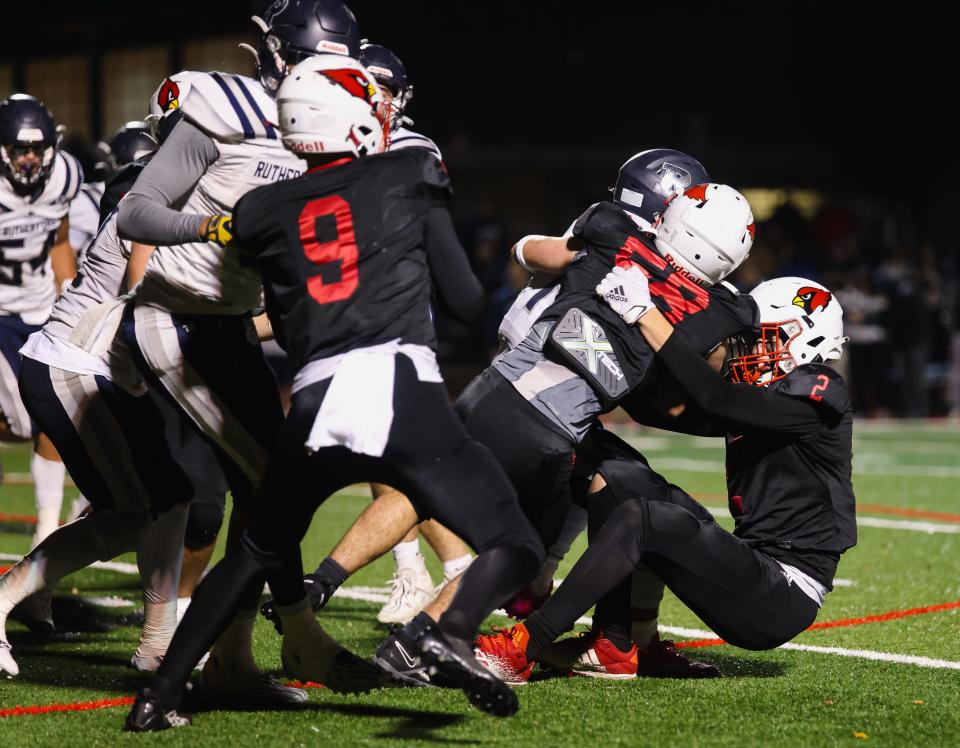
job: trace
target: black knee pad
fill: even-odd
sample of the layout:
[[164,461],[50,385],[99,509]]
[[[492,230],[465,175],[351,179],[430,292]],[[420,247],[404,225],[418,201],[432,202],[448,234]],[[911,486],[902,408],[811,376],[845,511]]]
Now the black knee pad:
[[215,541],[223,523],[224,515],[224,508],[222,500],[220,502],[208,500],[194,500],[190,505],[184,540],[185,547],[191,550],[197,550],[208,546]]
[[598,467],[598,471],[606,481],[608,487],[620,505],[629,499],[660,500],[669,497],[670,484],[660,475],[651,469],[643,459],[629,459],[616,458],[603,460]]

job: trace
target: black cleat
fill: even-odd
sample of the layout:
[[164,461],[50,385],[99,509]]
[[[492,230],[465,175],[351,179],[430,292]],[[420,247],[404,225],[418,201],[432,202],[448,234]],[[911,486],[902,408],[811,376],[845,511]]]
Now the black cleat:
[[347,650],[343,650],[335,656],[329,668],[327,676],[322,683],[334,693],[366,693],[374,689],[383,687],[388,684],[387,674],[376,664],[358,657]]
[[190,725],[192,721],[190,717],[178,714],[176,709],[165,710],[161,703],[151,692],[149,688],[145,688],[138,694],[125,722],[125,731],[132,732],[156,732],[172,728]]
[[473,647],[470,642],[446,636],[436,628],[430,628],[417,642],[418,655],[428,667],[432,678],[435,671],[449,679],[452,686],[460,688],[473,706],[493,716],[507,717],[517,713],[519,706],[518,699],[510,687],[477,662],[473,654]]
[[395,628],[378,649],[372,661],[387,672],[398,685],[407,685],[417,687],[425,687],[434,686],[424,664],[419,656],[414,639],[407,634],[404,628]]

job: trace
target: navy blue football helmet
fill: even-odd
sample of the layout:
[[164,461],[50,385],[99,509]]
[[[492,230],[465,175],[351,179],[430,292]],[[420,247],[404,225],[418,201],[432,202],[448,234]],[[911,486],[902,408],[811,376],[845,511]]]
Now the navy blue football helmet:
[[360,50],[360,62],[381,86],[388,89],[392,97],[390,104],[391,114],[391,129],[396,130],[405,120],[404,114],[413,97],[413,88],[402,62],[394,52],[384,46],[370,43],[366,40],[362,40]]
[[615,203],[652,224],[656,222],[669,199],[693,185],[710,182],[709,175],[701,163],[689,155],[670,149],[652,149],[635,154],[620,167],[616,184],[613,190]]
[[0,169],[18,191],[32,192],[45,182],[53,168],[56,151],[61,138],[61,130],[56,124],[51,112],[37,98],[24,94],[15,94],[0,102]]
[[130,121],[117,130],[108,143],[111,162],[114,168],[118,168],[141,158],[156,150],[159,146],[157,140],[153,137],[149,123],[142,121]]
[[274,0],[265,11],[263,17],[254,16],[253,20],[262,33],[255,52],[260,81],[269,94],[274,95],[291,67],[304,59],[322,53],[335,53],[358,59],[360,52],[360,39],[359,26],[351,10],[340,0]]

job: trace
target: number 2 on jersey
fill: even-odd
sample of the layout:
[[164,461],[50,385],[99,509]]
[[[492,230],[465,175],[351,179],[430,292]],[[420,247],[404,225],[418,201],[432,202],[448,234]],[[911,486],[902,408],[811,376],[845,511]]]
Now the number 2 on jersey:
[[[358,285],[358,253],[352,213],[349,205],[341,196],[333,195],[307,202],[301,212],[299,219],[300,238],[307,260],[328,272],[335,270],[334,264],[339,262],[339,280],[325,281],[323,272],[307,279],[307,290],[318,303],[324,304],[347,299],[354,293]],[[317,235],[318,219],[332,215],[336,232],[334,238],[321,242]]]
[[824,374],[819,374],[817,380],[817,384],[814,385],[809,396],[811,400],[822,401],[822,396],[816,393],[826,391],[829,385],[829,378]]

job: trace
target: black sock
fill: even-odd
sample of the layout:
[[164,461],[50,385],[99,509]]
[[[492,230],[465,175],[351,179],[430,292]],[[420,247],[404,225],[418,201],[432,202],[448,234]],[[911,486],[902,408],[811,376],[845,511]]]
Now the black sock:
[[433,618],[424,612],[420,612],[414,618],[401,628],[396,630],[396,635],[400,638],[404,639],[412,643],[418,639],[424,633],[429,629],[437,625]]
[[602,597],[597,603],[593,619],[593,629],[602,631],[605,637],[614,643],[620,651],[624,652],[628,651],[631,645],[630,635],[631,609],[632,575],[628,575],[615,587]]
[[616,648],[621,652],[627,652],[631,649],[632,644],[629,625],[615,624],[609,624],[602,628],[604,637],[613,643]]
[[527,630],[529,635],[529,640],[526,649],[526,657],[528,661],[535,660],[540,652],[549,645],[563,632],[555,631],[549,626],[549,621],[535,612],[522,623]]

